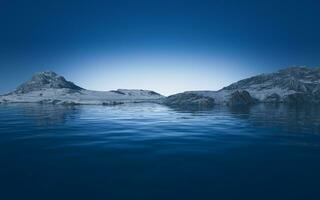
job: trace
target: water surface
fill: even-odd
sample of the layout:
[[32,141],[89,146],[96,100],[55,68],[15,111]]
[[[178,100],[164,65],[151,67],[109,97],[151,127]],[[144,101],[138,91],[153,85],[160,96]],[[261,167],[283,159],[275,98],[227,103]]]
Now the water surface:
[[175,109],[155,104],[133,104],[108,107],[100,106],[62,106],[27,104],[0,105],[0,199],[319,199],[320,165],[320,109],[316,107],[291,107],[276,105],[261,105],[240,108],[216,107],[210,110],[195,110]]

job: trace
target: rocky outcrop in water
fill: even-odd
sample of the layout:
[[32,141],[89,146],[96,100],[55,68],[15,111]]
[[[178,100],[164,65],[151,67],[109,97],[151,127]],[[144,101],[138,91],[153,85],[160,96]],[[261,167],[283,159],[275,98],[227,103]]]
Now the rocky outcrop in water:
[[234,92],[230,95],[229,101],[228,99],[227,105],[232,106],[250,105],[251,105],[257,102],[256,101],[254,98],[252,98],[248,91],[240,91],[238,90]]
[[192,93],[179,93],[181,94],[172,95],[168,97],[164,100],[164,103],[167,105],[173,106],[188,107],[210,107],[214,105],[214,103],[215,103],[213,98],[207,97]]

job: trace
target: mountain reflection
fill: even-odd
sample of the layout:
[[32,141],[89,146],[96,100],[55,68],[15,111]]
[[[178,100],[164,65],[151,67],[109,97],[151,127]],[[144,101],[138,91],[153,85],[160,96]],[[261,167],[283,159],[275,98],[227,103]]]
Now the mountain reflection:
[[306,105],[302,106],[296,105],[274,104],[256,104],[258,105],[246,106],[232,106],[234,107],[221,106],[219,105],[212,108],[207,108],[203,107],[199,108],[195,107],[190,108],[180,107],[176,107],[172,108],[174,111],[182,113],[189,113],[195,115],[225,115],[235,119],[243,120],[248,123],[255,126],[275,128],[281,128],[286,130],[284,131],[305,132],[317,134],[320,133],[320,106],[314,105]]
[[271,127],[275,128],[279,127],[287,131],[299,133],[313,133],[317,134],[320,133],[320,106],[296,106],[284,105],[260,104],[262,105],[257,105],[250,108],[248,115],[250,116],[249,120],[253,123],[258,125]]
[[80,110],[81,109],[74,107],[76,106],[55,105],[47,104],[48,105],[42,104],[35,104],[29,103],[31,104],[18,104],[8,105],[11,109],[15,110],[21,113],[22,116],[35,122],[37,125],[42,126],[58,124],[65,123],[71,117],[78,114]]

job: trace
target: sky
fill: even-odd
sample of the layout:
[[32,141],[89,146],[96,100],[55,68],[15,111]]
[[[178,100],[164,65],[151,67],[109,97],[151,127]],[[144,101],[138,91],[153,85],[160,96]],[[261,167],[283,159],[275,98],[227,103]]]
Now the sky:
[[251,0],[193,0],[117,0],[113,1],[85,0],[37,0],[0,0],[0,94],[14,90],[18,85],[27,80],[36,72],[45,71],[54,71],[84,88],[95,90],[109,90],[121,88],[134,89],[150,89],[165,95],[191,90],[216,90],[231,83],[257,74],[273,72],[279,69],[292,66],[320,66],[320,1],[298,0],[282,1],[276,0],[261,1]]

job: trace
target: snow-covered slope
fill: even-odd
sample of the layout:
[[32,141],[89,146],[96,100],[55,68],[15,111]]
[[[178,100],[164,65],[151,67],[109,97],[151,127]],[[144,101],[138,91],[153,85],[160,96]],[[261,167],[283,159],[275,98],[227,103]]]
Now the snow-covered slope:
[[120,89],[112,91],[93,91],[84,89],[67,80],[53,72],[42,72],[34,75],[30,80],[18,87],[15,91],[5,95],[0,96],[0,102],[13,103],[43,103],[66,104],[98,104],[109,105],[133,102],[159,102],[165,97],[155,92],[147,90],[136,90]]
[[17,88],[15,92],[16,93],[24,94],[29,92],[42,90],[47,89],[63,89],[61,88],[77,91],[82,90],[84,89],[80,87],[71,82],[67,81],[64,77],[60,76],[53,72],[49,71],[47,72],[43,72],[35,74],[30,80],[24,83]]
[[258,75],[247,79],[242,80],[222,89],[224,91],[246,90],[255,98],[263,102],[277,101],[282,102],[286,102],[289,98],[294,96],[299,95],[311,98],[310,100],[317,102],[319,97],[320,89],[320,68],[294,67],[290,68],[284,69],[275,73]]
[[[211,98],[217,104],[227,104],[231,105],[236,104],[251,104],[256,102],[271,103],[311,103],[320,104],[320,68],[293,67],[291,68],[287,68],[271,74],[264,74],[241,80],[217,91],[188,91],[183,94],[192,94],[197,95],[201,98],[204,97]],[[179,98],[179,96],[174,95],[167,98],[170,99]],[[166,103],[170,104],[171,102]]]

